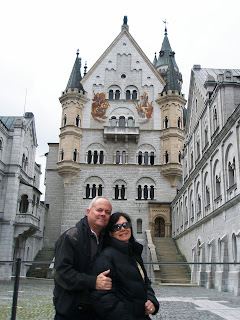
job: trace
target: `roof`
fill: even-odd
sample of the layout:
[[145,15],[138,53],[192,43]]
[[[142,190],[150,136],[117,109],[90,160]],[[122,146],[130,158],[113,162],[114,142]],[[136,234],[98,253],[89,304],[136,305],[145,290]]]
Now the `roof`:
[[164,92],[168,92],[168,90],[178,90],[176,91],[181,92],[181,90],[178,82],[177,75],[176,71],[173,64],[173,59],[174,59],[171,55],[169,58],[169,65],[167,71],[166,81],[166,85],[163,90]]
[[203,86],[204,84],[207,79],[209,75],[213,77],[216,80],[214,81],[218,81],[218,75],[223,74],[228,70],[230,70],[232,73],[233,77],[240,77],[240,69],[220,69],[204,68],[200,68],[202,67],[197,65],[193,67],[193,70],[196,75],[197,74],[200,81]]
[[85,84],[84,83],[91,75],[98,66],[112,49],[115,45],[123,36],[125,34],[144,60],[162,84],[165,85],[164,79],[162,77],[148,58],[134,39],[129,32],[129,29],[125,19],[123,26],[122,24],[122,29],[120,33],[119,34],[105,51],[95,63],[85,76],[83,78],[81,82],[81,83]]
[[0,116],[0,120],[5,126],[8,130],[9,130],[13,129],[15,124],[16,120],[18,120],[22,119],[22,117],[10,116]]
[[165,27],[165,34],[161,49],[160,53],[159,51],[159,56],[157,62],[155,66],[156,68],[167,65],[168,67],[170,60],[170,56],[172,56],[173,62],[174,67],[178,70],[178,66],[177,65],[174,57],[174,53],[172,50],[168,37],[167,33],[167,29]]
[[74,89],[76,88],[83,91],[84,93],[84,90],[82,85],[80,82],[82,78],[81,73],[81,58],[78,57],[79,53],[79,50],[77,50],[77,56],[75,60],[75,62],[70,76],[66,89],[67,91],[69,88]]

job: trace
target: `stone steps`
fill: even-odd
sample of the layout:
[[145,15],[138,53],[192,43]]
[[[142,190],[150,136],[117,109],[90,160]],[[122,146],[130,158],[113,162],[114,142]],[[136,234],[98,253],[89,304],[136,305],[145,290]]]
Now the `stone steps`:
[[[190,271],[189,266],[185,265],[160,265],[160,271],[155,271],[155,281],[160,283],[164,283],[189,284],[190,282]],[[154,237],[153,242],[156,247],[157,258],[159,263],[177,263],[186,262],[176,245],[172,238],[158,238]]]
[[[34,260],[34,262],[38,262],[40,263],[35,263],[31,265],[27,273],[27,277],[43,278],[47,278],[48,276],[48,272],[50,264],[53,259],[54,255],[54,249],[51,249],[43,248],[37,255]],[[50,262],[47,264],[41,264],[41,262]]]

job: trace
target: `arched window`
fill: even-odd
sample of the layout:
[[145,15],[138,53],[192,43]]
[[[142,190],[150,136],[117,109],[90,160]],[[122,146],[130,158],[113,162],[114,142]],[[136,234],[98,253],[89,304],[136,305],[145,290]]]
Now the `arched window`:
[[137,219],[137,233],[140,234],[142,233],[142,219]]
[[122,164],[126,164],[126,153],[124,150],[122,153]]
[[143,190],[144,195],[144,199],[147,200],[148,198],[148,186],[146,185],[144,185],[144,192]]
[[119,127],[125,127],[125,117],[124,116],[120,116],[119,119]]
[[86,197],[87,199],[90,198],[90,186],[88,183],[86,186]]
[[77,160],[77,150],[76,148],[73,152],[73,161],[76,162]]
[[88,152],[87,161],[89,165],[92,161],[92,152],[90,149]]
[[213,126],[214,132],[217,128],[217,122],[218,120],[217,117],[218,119],[217,114],[217,110],[218,109],[214,108],[213,113]]
[[128,119],[128,127],[133,127],[133,119],[134,118],[130,117]]
[[178,162],[181,163],[181,152],[179,150],[178,158]]
[[197,204],[198,202],[198,213],[202,212],[201,211],[201,198],[199,194],[198,195],[198,199],[197,197],[198,201]]
[[116,164],[120,164],[120,152],[118,151],[116,151]]
[[147,150],[144,154],[144,164],[147,165],[148,165],[148,154]]
[[120,99],[120,91],[118,90],[116,90],[115,95],[115,99],[118,100]]
[[165,129],[168,128],[168,117],[166,116],[164,120],[164,127]]
[[102,186],[103,185],[99,184],[98,192],[98,196],[102,196]]
[[220,176],[217,176],[216,174],[216,181],[215,179],[216,183],[216,187],[215,185],[216,189],[216,198],[218,198],[221,194],[221,186],[220,182],[221,182]]
[[22,213],[27,213],[28,209],[29,201],[28,202],[28,197],[25,193],[24,195],[22,195],[19,208],[19,212]]
[[154,165],[154,154],[153,150],[150,154],[150,164],[153,165]]
[[208,128],[206,127],[204,131],[205,142],[205,146],[207,146],[208,142]]
[[80,127],[80,118],[78,114],[76,117],[76,126],[79,127]]
[[121,199],[125,199],[125,185],[122,185],[121,188]]
[[113,90],[109,90],[109,99],[113,99]]
[[234,262],[238,262],[238,259],[237,252],[238,254],[237,250],[238,252],[237,247],[237,239],[235,234],[233,232],[232,239],[232,250],[233,260]]
[[119,185],[115,185],[115,199],[116,201],[119,197]]
[[64,159],[64,151],[65,150],[61,149],[60,154],[60,161],[63,161]]
[[93,160],[94,164],[97,164],[98,160],[98,151],[96,150],[94,151]]
[[153,200],[154,198],[154,186],[151,185],[150,188],[150,199]]
[[0,141],[0,152],[3,148],[3,143],[1,138]]
[[96,196],[96,184],[93,184],[92,189],[92,198],[95,198]]
[[191,157],[190,159],[190,164],[192,169],[193,167],[193,152],[192,150],[190,158]]
[[195,103],[195,109],[197,113],[198,107],[198,100],[196,98]]
[[100,155],[99,162],[101,164],[103,164],[104,160],[104,152],[102,151],[100,151]]
[[23,154],[22,159],[22,169],[24,169],[25,165],[25,154]]
[[127,90],[126,93],[126,100],[130,100],[131,96],[130,95],[130,90]]
[[25,170],[27,170],[28,162],[28,157],[26,157],[25,164]]
[[178,128],[181,128],[181,118],[179,116],[178,121]]
[[63,118],[63,126],[66,126],[67,122],[67,118],[66,113]]
[[115,116],[113,116],[110,121],[110,126],[112,127],[116,127],[117,125],[117,121]]
[[200,143],[198,140],[196,144],[197,155],[197,159],[199,159],[200,155]]
[[142,153],[143,152],[139,151],[138,156],[138,164],[141,165],[142,163]]
[[138,192],[137,199],[140,200],[142,199],[142,189],[141,185],[138,185]]
[[167,150],[165,153],[165,163],[169,163],[169,154]]
[[233,186],[235,183],[235,158],[234,156],[232,164],[230,161],[228,164],[228,168],[229,184],[229,188]]
[[206,205],[209,205],[210,203],[210,191],[208,186],[207,185],[205,190],[206,198]]
[[132,100],[137,100],[137,91],[135,90],[133,90],[132,96]]

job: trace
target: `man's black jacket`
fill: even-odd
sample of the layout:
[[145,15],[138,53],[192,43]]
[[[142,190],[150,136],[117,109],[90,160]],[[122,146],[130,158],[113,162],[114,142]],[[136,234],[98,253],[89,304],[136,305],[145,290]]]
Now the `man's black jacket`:
[[69,316],[79,308],[84,305],[85,306],[89,304],[89,289],[95,289],[97,276],[91,274],[91,267],[92,263],[91,258],[91,245],[90,238],[92,235],[87,220],[87,216],[86,216],[78,222],[76,226],[63,233],[57,241],[55,247],[54,279],[55,280],[54,297],[54,303],[56,311],[60,314]]

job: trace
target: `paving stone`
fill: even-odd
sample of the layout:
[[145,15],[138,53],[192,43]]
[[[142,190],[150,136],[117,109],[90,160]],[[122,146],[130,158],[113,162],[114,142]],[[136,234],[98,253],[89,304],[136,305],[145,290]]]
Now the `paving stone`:
[[[160,303],[160,309],[157,315],[151,316],[152,320],[211,320],[235,320],[240,319],[240,297],[228,293],[222,292],[212,289],[206,289],[202,287],[180,286],[170,286],[152,285]],[[21,279],[19,285],[19,291],[17,315],[17,320],[53,320],[54,316],[54,309],[52,301],[53,284],[53,280],[47,279]],[[13,281],[0,281],[0,320],[8,320],[11,318],[12,298],[14,285]]]

